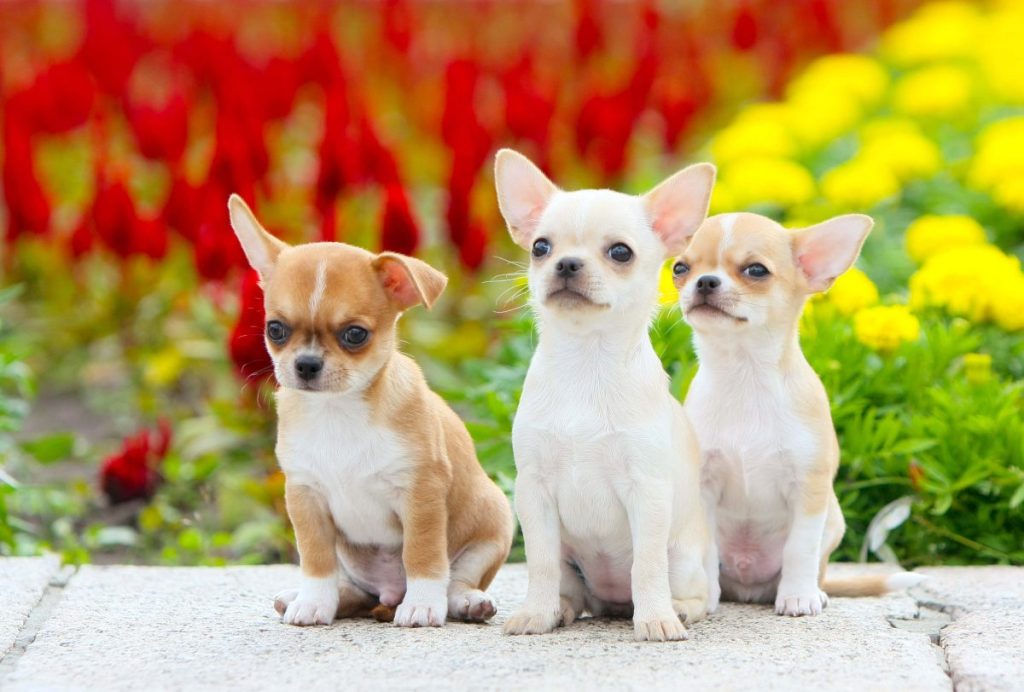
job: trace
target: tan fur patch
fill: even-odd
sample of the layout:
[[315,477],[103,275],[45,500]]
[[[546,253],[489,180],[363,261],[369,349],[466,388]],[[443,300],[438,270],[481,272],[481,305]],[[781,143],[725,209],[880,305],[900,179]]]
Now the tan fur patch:
[[327,577],[336,574],[337,562],[335,551],[335,532],[334,525],[324,499],[312,489],[306,486],[286,483],[285,497],[288,514],[295,532],[297,546],[300,557],[300,567],[306,576],[317,578]]

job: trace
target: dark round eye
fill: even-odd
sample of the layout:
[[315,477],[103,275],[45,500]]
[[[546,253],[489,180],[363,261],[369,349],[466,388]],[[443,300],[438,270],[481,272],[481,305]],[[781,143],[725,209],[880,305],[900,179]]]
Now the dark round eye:
[[626,245],[622,243],[616,243],[609,248],[608,252],[608,256],[613,260],[620,263],[627,263],[633,256],[633,251]]
[[680,276],[684,275],[690,271],[689,265],[681,261],[674,264],[672,270],[674,276]]
[[369,331],[362,327],[353,325],[348,327],[343,330],[339,338],[342,346],[350,350],[359,348],[365,344],[369,336]]
[[548,255],[551,251],[551,245],[547,239],[539,238],[533,243],[532,254],[534,257],[539,258]]
[[762,278],[767,277],[770,273],[768,269],[763,264],[757,263],[753,263],[743,269],[743,273],[749,277],[754,278]]
[[272,320],[267,323],[266,332],[268,339],[274,343],[279,345],[284,343],[288,338],[291,332],[289,328],[281,322],[276,320]]

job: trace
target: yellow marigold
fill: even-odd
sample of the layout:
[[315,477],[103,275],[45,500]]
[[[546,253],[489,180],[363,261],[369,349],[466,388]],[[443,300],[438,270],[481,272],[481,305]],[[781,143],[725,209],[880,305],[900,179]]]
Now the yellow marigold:
[[949,118],[959,116],[968,112],[973,100],[974,80],[969,72],[962,67],[951,65],[940,65],[919,69],[903,77],[895,86],[893,96],[893,106],[899,113],[914,117]]
[[776,204],[780,206],[787,207],[807,202],[815,195],[814,179],[808,170],[796,162],[785,159],[758,157],[734,161],[723,169],[722,176],[729,190],[733,191],[735,208],[740,209],[756,204]]
[[1004,102],[1018,105],[1024,103],[1024,70],[1019,69],[1024,60],[1024,43],[1020,40],[1024,32],[1024,6],[1016,5],[998,10],[987,15],[982,30],[985,39],[977,45],[977,60],[986,81],[997,99]]
[[969,353],[964,355],[963,360],[964,367],[967,380],[973,384],[983,384],[991,379],[992,372],[991,368],[992,362],[992,358],[990,354],[978,353]]
[[886,166],[874,160],[860,157],[856,157],[828,171],[821,179],[821,188],[823,196],[831,202],[844,209],[869,209],[885,199],[899,194],[901,187],[898,179]]
[[659,305],[671,305],[677,303],[678,299],[678,291],[673,282],[673,277],[671,268],[675,260],[668,260],[662,267],[659,277]]
[[729,212],[737,210],[736,198],[728,185],[719,178],[716,181],[709,204],[709,214],[716,214]]
[[801,91],[788,93],[786,104],[790,125],[799,141],[803,142],[806,147],[813,148],[829,143],[854,128],[863,116],[862,108],[857,101],[849,96],[847,92],[830,89],[812,90],[806,89]]
[[1024,215],[1024,175],[1015,177],[1007,178],[997,184],[992,192],[993,199],[1002,207],[1017,214]]
[[920,333],[920,323],[907,307],[902,305],[878,306],[862,309],[854,315],[854,332],[860,342],[875,350],[882,352],[892,352],[904,343],[916,340]]
[[889,76],[887,70],[874,58],[858,54],[833,54],[815,60],[797,77],[787,86],[787,94],[797,100],[804,94],[818,93],[827,91],[835,95],[853,99],[865,107],[873,107],[881,101],[889,85]]
[[863,128],[861,134],[861,148],[858,156],[885,165],[900,181],[904,181],[931,176],[942,167],[942,157],[938,146],[926,136],[910,121],[889,120],[874,122]]
[[837,279],[827,293],[828,300],[841,314],[850,315],[878,303],[879,297],[878,289],[868,276],[858,268],[852,268]]
[[933,255],[955,248],[986,243],[985,231],[979,223],[971,217],[963,215],[924,215],[912,222],[906,230],[905,241],[907,252],[919,265]]
[[976,141],[975,154],[971,162],[967,180],[973,187],[984,190],[990,190],[1003,181],[1010,178],[1024,177],[1024,115],[998,121],[983,129]]
[[1024,326],[1024,279],[1018,258],[1005,254],[994,245],[983,244],[956,248],[932,255],[910,279],[910,304],[916,310],[932,306],[940,307],[954,315],[964,316],[974,322],[994,320],[1005,329],[1016,330]]
[[1016,280],[1011,279],[1002,287],[1002,291],[995,294],[992,301],[992,318],[1002,328],[1008,331],[1016,331],[1024,329],[1024,276],[1018,271],[1018,276]]
[[797,148],[790,130],[782,121],[770,119],[756,120],[749,118],[740,118],[732,124],[721,130],[711,142],[711,154],[717,164],[724,164],[742,158],[753,156],[761,156],[787,158],[796,154]]
[[936,61],[969,57],[977,49],[980,21],[980,11],[974,4],[965,2],[940,2],[927,5],[907,20],[894,25],[884,33],[881,42],[881,52],[886,59],[899,66],[911,66]]

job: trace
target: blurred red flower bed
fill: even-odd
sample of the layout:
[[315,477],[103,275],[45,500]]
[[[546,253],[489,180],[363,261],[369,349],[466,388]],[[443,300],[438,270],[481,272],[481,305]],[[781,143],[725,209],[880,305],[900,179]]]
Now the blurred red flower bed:
[[[681,154],[705,121],[744,97],[777,92],[796,68],[812,55],[857,47],[916,3],[911,0],[793,0],[730,0],[714,3],[512,2],[238,3],[171,2],[121,3],[97,0],[83,3],[9,2],[0,6],[0,96],[3,112],[3,189],[8,244],[25,235],[45,236],[67,246],[73,258],[104,249],[119,257],[164,257],[172,231],[193,250],[197,272],[207,280],[223,280],[243,264],[223,209],[228,193],[237,192],[256,204],[284,196],[301,199],[315,212],[314,234],[296,220],[282,221],[286,231],[301,239],[348,237],[339,201],[372,190],[383,190],[376,242],[380,248],[414,253],[435,226],[465,267],[475,269],[484,261],[496,221],[492,201],[478,190],[493,149],[508,144],[527,151],[555,174],[613,185],[630,163],[638,131],[654,133],[664,153]],[[87,138],[94,183],[85,199],[69,200],[42,180],[35,155],[40,139]],[[437,189],[441,202],[436,223],[418,218],[418,191]],[[133,192],[140,169],[159,180],[158,192],[143,197]],[[309,151],[284,145],[291,120],[300,124]]]

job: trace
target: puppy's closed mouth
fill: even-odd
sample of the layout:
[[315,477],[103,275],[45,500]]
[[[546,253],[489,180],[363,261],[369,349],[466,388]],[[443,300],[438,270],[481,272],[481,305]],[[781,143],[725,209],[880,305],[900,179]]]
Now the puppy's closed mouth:
[[549,293],[544,302],[553,302],[562,307],[572,308],[573,307],[605,307],[595,302],[585,295],[567,286],[564,286]]
[[718,317],[725,317],[738,322],[746,322],[747,318],[734,315],[717,306],[707,302],[691,305],[687,311],[687,315],[696,314],[700,314]]

